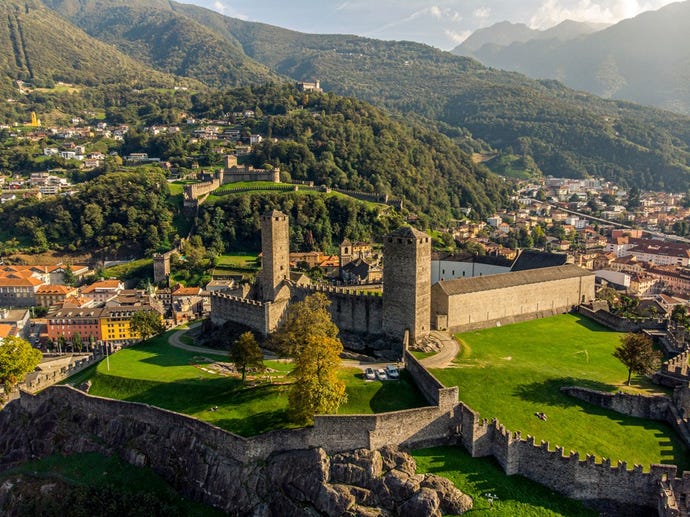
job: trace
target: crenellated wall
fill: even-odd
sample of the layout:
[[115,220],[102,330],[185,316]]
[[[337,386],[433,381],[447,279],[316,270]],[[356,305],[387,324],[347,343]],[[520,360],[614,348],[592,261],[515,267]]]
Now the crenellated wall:
[[369,291],[354,291],[342,288],[310,285],[312,286],[302,286],[294,289],[294,296],[297,301],[303,300],[306,296],[318,292],[323,293],[331,303],[329,310],[333,321],[339,329],[348,332],[363,333],[375,336],[383,334],[383,300],[380,293]]

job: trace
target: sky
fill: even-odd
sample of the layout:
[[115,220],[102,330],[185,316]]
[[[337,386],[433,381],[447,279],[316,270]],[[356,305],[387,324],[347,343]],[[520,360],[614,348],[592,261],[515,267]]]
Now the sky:
[[475,30],[501,21],[522,22],[535,29],[547,29],[567,19],[612,24],[626,18],[631,18],[645,11],[658,9],[674,0],[434,0],[430,2],[420,0],[187,0],[177,0],[186,3],[191,3],[215,10],[229,16],[245,20],[260,22],[308,33],[325,33],[354,34],[384,40],[410,40],[428,44],[447,51],[454,48]]

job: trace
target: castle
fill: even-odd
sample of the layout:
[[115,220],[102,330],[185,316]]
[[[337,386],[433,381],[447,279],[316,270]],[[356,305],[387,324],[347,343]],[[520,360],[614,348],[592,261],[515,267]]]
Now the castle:
[[[263,267],[254,286],[238,296],[222,293],[211,293],[211,319],[217,326],[229,322],[244,324],[263,335],[273,332],[281,321],[290,303],[301,300],[311,293],[322,292],[329,300],[332,319],[340,330],[376,338],[381,349],[387,348],[395,357],[402,357],[404,344],[419,341],[433,330],[461,331],[482,328],[569,312],[574,306],[594,300],[594,273],[572,265],[568,265],[475,278],[462,278],[438,282],[431,286],[431,238],[425,233],[409,227],[401,227],[384,238],[383,297],[375,293],[354,292],[347,289],[314,285],[291,279],[289,261],[289,222],[286,214],[275,210],[261,216]],[[541,295],[534,296],[536,288]]]

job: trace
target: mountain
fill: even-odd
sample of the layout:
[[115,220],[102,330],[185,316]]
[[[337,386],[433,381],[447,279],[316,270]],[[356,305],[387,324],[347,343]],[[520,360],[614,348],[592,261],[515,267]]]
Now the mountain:
[[36,86],[50,86],[59,81],[84,85],[97,85],[118,83],[145,86],[173,86],[177,80],[168,74],[154,71],[109,45],[89,36],[69,23],[37,0],[4,0],[0,5],[0,16],[4,23],[0,24],[0,92],[13,97],[18,94],[16,81],[21,80]]
[[[150,45],[148,41],[174,42],[175,55],[195,55],[195,41],[183,27],[202,27],[218,41],[242,54],[247,67],[257,62],[275,74],[299,80],[320,79],[323,87],[328,91],[365,100],[437,127],[470,150],[480,145],[472,137],[480,139],[497,149],[531,158],[544,174],[579,177],[602,176],[620,183],[644,188],[683,191],[690,188],[690,118],[627,103],[607,101],[567,88],[555,81],[536,81],[520,74],[487,68],[475,60],[453,55],[418,43],[383,41],[348,35],[325,35],[305,34],[268,25],[237,20],[200,7],[172,2],[129,0],[45,0],[50,5],[91,33],[109,39],[120,48],[144,59],[159,54],[168,55],[172,49]],[[187,68],[191,75],[212,84],[222,84],[227,61],[199,59]],[[169,24],[148,24],[146,32],[129,23],[106,30],[104,20],[116,21],[138,12],[147,19],[167,19]],[[164,59],[147,61],[160,70],[181,73],[175,64]]]
[[498,47],[505,47],[514,43],[523,43],[528,41],[556,39],[563,41],[569,40],[604,29],[608,24],[601,24],[566,20],[546,30],[535,30],[522,23],[513,23],[506,21],[497,23],[489,27],[476,30],[461,44],[454,48],[451,52],[456,55],[473,57],[476,52],[486,45]]
[[671,4],[657,11],[647,12],[600,31],[566,41],[553,39],[546,41],[532,40],[503,43],[497,40],[491,45],[468,47],[462,45],[452,51],[457,54],[471,55],[488,66],[520,72],[532,77],[556,79],[573,88],[587,91],[605,98],[622,99],[662,108],[690,115],[690,48],[687,44],[687,36],[690,32],[690,1]]
[[125,0],[43,0],[44,4],[59,13],[94,37],[110,44],[148,66],[180,76],[193,77],[213,87],[232,87],[250,84],[259,84],[279,78],[265,66],[248,58],[239,44],[230,34],[223,34],[208,28],[184,14],[181,4],[164,0],[129,1]]

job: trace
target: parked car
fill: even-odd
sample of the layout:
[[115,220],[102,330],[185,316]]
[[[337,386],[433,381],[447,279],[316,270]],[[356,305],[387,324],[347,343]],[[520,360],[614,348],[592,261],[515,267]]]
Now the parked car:
[[399,377],[399,373],[398,369],[394,366],[392,365],[388,365],[385,370],[387,375],[390,379],[398,379]]
[[370,367],[369,367],[365,369],[364,374],[365,379],[370,380],[374,380],[376,379],[376,375],[374,370]]
[[387,380],[387,376],[386,371],[382,368],[380,368],[376,370],[376,378],[381,381]]

